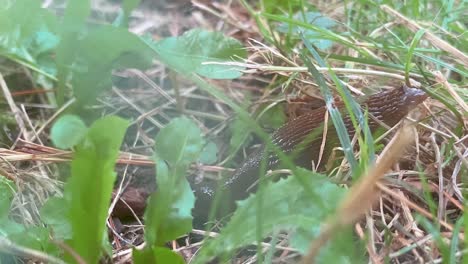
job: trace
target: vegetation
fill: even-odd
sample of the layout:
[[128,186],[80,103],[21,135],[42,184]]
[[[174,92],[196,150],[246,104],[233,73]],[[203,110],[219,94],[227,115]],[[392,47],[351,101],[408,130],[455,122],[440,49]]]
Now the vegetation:
[[[466,3],[462,1],[325,1],[321,2],[264,0],[256,1],[176,1],[164,5],[146,1],[67,1],[3,0],[0,9],[0,208],[0,263],[23,263],[29,260],[56,263],[207,263],[215,258],[221,262],[309,263],[312,259],[317,263],[411,263],[415,262],[468,263],[467,171],[467,68]],[[276,153],[285,168],[265,173],[277,180],[260,177],[258,191],[237,204],[237,209],[225,219],[214,218],[222,208],[211,207],[209,220],[201,231],[192,211],[197,201],[190,184],[200,179],[229,177],[231,168],[237,168],[260,142]],[[318,101],[327,108],[341,145],[321,161],[323,169],[313,171],[295,166],[293,160],[272,143],[268,133]],[[357,97],[404,84],[420,87],[431,97],[408,116],[414,127],[395,134],[397,127],[372,135],[366,121],[367,111],[359,106]],[[342,119],[349,114],[357,133],[349,134]],[[132,221],[120,216],[122,200],[127,201]],[[345,113],[333,105],[338,96],[345,104]]]

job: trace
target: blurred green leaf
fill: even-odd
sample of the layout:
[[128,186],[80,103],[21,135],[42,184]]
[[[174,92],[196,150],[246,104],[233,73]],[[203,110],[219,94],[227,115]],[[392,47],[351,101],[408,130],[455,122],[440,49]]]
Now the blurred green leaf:
[[52,125],[50,136],[52,141],[55,146],[62,149],[68,149],[78,144],[85,136],[88,129],[85,124],[78,116],[74,115],[63,115]]
[[20,245],[28,248],[37,250],[45,252],[51,255],[57,255],[60,251],[56,245],[52,243],[49,237],[49,232],[47,228],[39,226],[33,227],[28,227],[24,229],[20,232],[11,233],[7,238]]
[[90,0],[72,0],[67,2],[67,6],[65,12],[62,23],[60,25],[60,42],[57,48],[56,54],[57,74],[58,83],[57,88],[57,100],[59,105],[64,104],[66,84],[69,80],[71,71],[77,56],[77,51],[80,46],[79,41],[80,37],[84,34],[85,24],[87,18],[90,12]]
[[71,165],[71,176],[67,184],[65,191],[65,195],[71,195],[69,220],[71,224],[73,236],[72,240],[69,242],[73,249],[89,263],[97,263],[101,253],[109,204],[116,175],[114,171],[114,167],[125,132],[129,123],[123,119],[113,116],[108,116],[96,121],[90,128],[86,136],[82,143],[76,146],[76,150]]
[[16,186],[13,184],[15,183],[10,180],[9,180],[2,175],[0,173],[0,222],[1,222],[5,219],[7,219],[11,205],[11,201],[16,190]]
[[245,67],[229,65],[203,64],[209,62],[238,62],[244,60],[247,54],[241,43],[235,39],[226,36],[218,32],[211,32],[200,29],[194,29],[184,33],[183,36],[166,38],[156,43],[148,42],[154,49],[158,55],[161,61],[175,70],[185,74],[195,72],[206,77],[216,79],[231,79],[239,77],[243,74],[241,72]]
[[40,214],[41,218],[45,224],[52,229],[52,233],[55,240],[67,240],[72,238],[72,232],[70,222],[68,216],[70,214],[69,209],[69,202],[64,198],[55,197],[51,197],[45,203],[40,210]]
[[284,124],[286,123],[287,117],[285,113],[284,105],[278,104],[273,104],[260,108],[263,108],[261,114],[259,114],[259,117],[258,122],[264,127],[275,129],[278,128]]
[[[302,169],[297,169],[298,174],[274,183],[269,182],[265,185],[261,197],[256,194],[243,201],[238,202],[238,208],[228,223],[221,231],[220,236],[208,242],[205,246],[204,251],[200,253],[196,263],[204,263],[212,257],[231,252],[240,247],[255,243],[257,236],[257,217],[261,217],[261,237],[265,237],[270,234],[282,230],[288,230],[293,231],[304,230],[308,230],[313,227],[319,227],[326,216],[333,211],[343,196],[345,191],[334,184],[329,182],[327,178],[321,175]],[[293,177],[299,177],[308,183],[312,188],[313,194],[306,192],[297,179]],[[259,203],[258,199],[262,199],[262,209],[257,208]],[[310,200],[311,195],[316,199]]]
[[[181,178],[176,182],[169,178],[163,179],[158,171],[157,179],[158,181],[158,191],[154,193],[150,196],[144,219],[146,224],[145,237],[148,244],[160,246],[167,242],[187,233],[192,229],[192,218],[191,211],[195,203],[195,197],[186,178]],[[174,175],[167,175],[168,178]],[[159,164],[164,161],[158,161]],[[159,165],[157,168],[161,168]]]
[[150,66],[155,53],[138,37],[126,29],[105,25],[88,33],[79,43],[79,47],[77,51],[77,66],[73,68],[73,72],[72,85],[79,104],[88,104],[93,102],[100,93],[112,87],[111,72],[114,69],[133,68],[144,69]]
[[218,149],[216,144],[214,142],[210,141],[204,147],[201,153],[200,158],[200,162],[206,164],[210,165],[216,162],[217,160]]
[[178,254],[172,251],[167,248],[161,247],[154,247],[150,248],[146,248],[143,250],[138,250],[134,249],[132,253],[134,264],[145,264],[149,263],[160,264],[164,264],[168,263],[175,264],[184,264],[185,262],[183,258]]
[[[277,29],[279,32],[286,33],[292,31],[295,35],[297,39],[300,39],[300,34],[302,34],[314,45],[321,50],[326,50],[332,47],[333,42],[327,38],[321,33],[317,31],[310,29],[304,28],[297,25],[292,26],[285,22],[284,22],[279,25]],[[306,22],[308,24],[313,25],[320,28],[326,29],[330,29],[336,26],[337,23],[329,17],[325,16],[318,12],[306,12],[304,18],[301,12],[294,15],[293,19],[300,21]]]
[[265,12],[269,13],[274,14],[276,13],[281,14],[290,10],[291,8],[294,12],[295,11],[300,8],[301,8],[304,3],[303,1],[299,0],[283,1],[285,0],[266,0],[264,1],[263,1]]
[[192,121],[185,117],[174,118],[165,128],[160,131],[156,137],[155,150],[158,156],[168,162],[171,166],[182,165],[187,165],[192,162],[196,161],[202,150],[204,145],[204,140],[202,137],[202,133],[199,127]]
[[245,122],[240,118],[235,118],[233,122],[231,123],[229,127],[231,131],[232,135],[230,141],[230,146],[231,150],[236,150],[235,152],[239,149],[251,134],[252,130],[252,129],[247,122]]
[[119,15],[116,19],[113,24],[116,25],[127,28],[128,26],[128,22],[130,14],[132,11],[134,9],[139,5],[140,1],[141,0],[124,0],[122,6],[122,12],[119,13]]
[[157,175],[156,176],[158,191],[151,195],[144,217],[147,226],[145,236],[147,242],[149,246],[159,246],[188,232],[192,229],[192,218],[191,211],[195,203],[195,197],[185,176],[189,164],[199,159],[202,150],[205,143],[201,135],[201,131],[194,122],[185,117],[174,119],[157,134],[155,141],[155,159]]
[[[353,263],[366,263],[366,256],[365,245],[353,232],[353,227],[347,227],[340,230],[337,236],[333,237],[321,250],[316,259],[316,263],[352,264]],[[306,228],[303,227],[296,229],[291,238],[291,246],[299,250],[300,254],[306,254],[309,249],[311,241],[318,236],[320,229],[320,225],[315,226],[310,226]]]
[[40,7],[40,1],[30,0],[17,0],[8,5],[4,5],[0,7],[0,56],[5,56],[16,61],[20,61],[31,68],[43,71],[50,74],[55,72],[55,67],[49,67],[45,65],[52,62],[52,53],[57,46],[59,41],[57,34],[57,24],[56,17],[49,11]]

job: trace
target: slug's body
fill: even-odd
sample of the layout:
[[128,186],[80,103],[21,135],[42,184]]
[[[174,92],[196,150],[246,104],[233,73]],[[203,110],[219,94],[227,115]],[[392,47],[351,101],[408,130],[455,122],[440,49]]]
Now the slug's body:
[[[295,118],[285,124],[274,132],[271,137],[273,144],[277,146],[287,154],[293,152],[297,154],[294,159],[298,165],[310,168],[312,161],[317,162],[319,152],[322,141],[322,128],[324,124],[324,119],[327,109],[322,107]],[[414,108],[420,103],[426,99],[427,95],[421,90],[404,86],[399,88],[375,94],[371,96],[361,104],[364,109],[367,109],[370,117],[368,123],[371,131],[374,131],[384,123],[389,126],[394,126]],[[242,166],[237,169],[232,176],[227,178],[224,182],[218,189],[224,193],[230,193],[230,199],[235,200],[245,199],[251,191],[249,187],[258,180],[260,171],[259,167],[264,156],[268,154],[267,165],[267,170],[278,164],[279,161],[275,154],[266,153],[262,148],[259,151],[252,153]],[[207,210],[215,193],[215,188],[207,185],[194,186],[197,202],[195,212],[199,209],[203,211]],[[326,141],[326,149],[331,149],[339,144],[335,130],[332,126],[328,131]],[[350,119],[348,116],[344,116],[344,122],[349,134],[353,135],[355,131]],[[336,104],[341,110],[343,107],[343,103],[340,102]],[[313,134],[312,138],[308,137]]]

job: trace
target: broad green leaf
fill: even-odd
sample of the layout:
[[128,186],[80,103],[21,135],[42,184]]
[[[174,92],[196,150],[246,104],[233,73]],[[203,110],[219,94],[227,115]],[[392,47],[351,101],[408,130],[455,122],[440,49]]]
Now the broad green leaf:
[[[321,250],[316,259],[316,263],[332,263],[341,264],[364,263],[366,262],[365,252],[365,245],[353,232],[353,227],[347,227],[340,230],[336,236],[330,239],[330,240]],[[298,228],[292,235],[291,242],[291,246],[299,250],[300,253],[305,254],[309,249],[311,241],[316,238],[320,230],[319,225],[306,228]]]
[[50,241],[49,236],[49,230],[44,227],[36,226],[34,227],[29,227],[25,228],[20,232],[12,233],[8,235],[8,239],[18,244],[27,248],[33,249],[45,252],[52,255],[57,255],[60,251],[57,246]]
[[168,162],[171,166],[182,165],[186,165],[197,160],[204,146],[204,140],[202,137],[202,133],[199,127],[191,120],[185,117],[183,117],[174,119],[165,127],[160,131],[156,137],[155,150],[158,156]]
[[[303,169],[298,169],[298,174],[274,183],[269,182],[263,188],[262,195],[255,194],[247,199],[238,203],[238,208],[227,225],[221,231],[221,235],[208,243],[198,259],[196,263],[203,263],[212,257],[231,252],[240,247],[256,243],[257,233],[261,230],[260,237],[265,237],[274,232],[282,230],[296,231],[301,230],[310,230],[318,227],[328,214],[333,211],[344,194],[344,190],[334,184],[329,182],[328,179],[321,175],[313,173]],[[311,186],[314,193],[307,193],[295,177],[300,177]],[[260,230],[257,221],[257,216],[262,218]],[[262,208],[258,208],[259,203],[258,199],[262,199]],[[311,195],[316,198],[311,200]]]
[[0,174],[0,222],[1,222],[5,219],[7,219],[11,205],[11,201],[15,192],[16,188],[13,182],[9,180],[4,176]]
[[133,256],[133,260],[135,264],[145,264],[149,263],[160,264],[164,264],[168,263],[175,264],[184,264],[185,262],[183,258],[178,254],[171,250],[167,248],[161,247],[154,247],[150,248],[146,248],[143,250],[139,250],[133,249],[132,256]]
[[217,160],[218,149],[216,144],[214,142],[210,141],[204,147],[201,153],[200,158],[200,162],[206,164],[212,164],[216,162]]
[[240,42],[235,39],[225,36],[221,33],[217,32],[211,32],[200,29],[193,29],[178,37],[172,37],[164,39],[156,43],[149,43],[154,49],[158,55],[160,60],[175,70],[185,74],[194,72],[206,77],[216,79],[233,79],[241,76],[244,67],[229,65],[206,64],[212,62],[218,63],[223,62],[238,62],[244,60],[247,55]]
[[[321,50],[326,50],[332,47],[333,42],[325,36],[319,32],[315,31],[311,29],[306,29],[296,25],[290,27],[290,25],[286,23],[283,23],[278,26],[277,30],[283,33],[287,33],[291,31],[295,34],[298,39],[300,38],[300,34],[302,34],[314,45]],[[335,21],[317,12],[306,12],[304,18],[301,12],[294,15],[293,19],[300,21],[303,21],[307,23],[324,29],[328,29],[332,28],[338,24]]]
[[72,82],[74,92],[79,104],[85,104],[92,103],[100,93],[112,87],[111,72],[113,69],[134,68],[144,69],[150,66],[154,55],[153,51],[138,37],[126,29],[105,25],[91,31],[79,42],[79,47],[77,51],[78,66],[74,68]]
[[0,56],[4,56],[9,58],[14,61],[18,61],[34,70],[49,74],[53,74],[56,72],[55,65],[51,67],[49,65],[53,64],[52,53],[57,46],[59,41],[57,34],[57,24],[56,17],[49,11],[40,7],[40,1],[30,0],[17,0],[7,5],[0,6]]
[[72,238],[72,232],[70,222],[68,217],[69,213],[69,202],[65,198],[53,197],[48,199],[41,209],[40,213],[42,221],[49,227],[51,228],[54,239],[61,240],[67,240]]
[[145,236],[146,240],[149,245],[162,245],[168,241],[172,240],[188,232],[192,229],[192,218],[191,211],[194,206],[195,201],[195,197],[191,188],[185,177],[185,170],[181,170],[177,173],[175,169],[169,172],[166,163],[159,159],[155,159],[156,164],[158,191],[154,193],[150,196],[144,218],[146,225]]
[[67,6],[65,12],[60,28],[60,42],[57,48],[56,56],[58,85],[57,90],[57,96],[58,104],[60,105],[64,104],[64,100],[66,85],[69,79],[70,73],[72,69],[71,67],[76,59],[77,51],[79,47],[79,37],[84,34],[85,22],[91,10],[89,0],[72,0],[67,2]]
[[62,149],[68,149],[76,145],[81,142],[85,135],[88,129],[85,124],[78,116],[74,115],[63,115],[55,122],[51,129],[50,137],[54,145]]
[[69,244],[88,263],[97,263],[102,249],[103,239],[105,232],[105,223],[113,186],[116,176],[114,169],[115,162],[128,124],[128,122],[120,118],[113,116],[109,116],[96,121],[90,128],[83,142],[77,146],[71,165],[71,176],[65,190],[65,195],[70,195],[70,208],[69,219],[71,223],[73,237]]

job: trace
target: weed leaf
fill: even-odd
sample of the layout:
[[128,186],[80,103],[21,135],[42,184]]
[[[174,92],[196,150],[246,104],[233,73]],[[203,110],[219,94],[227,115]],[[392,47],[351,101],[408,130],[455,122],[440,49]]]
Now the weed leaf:
[[204,147],[201,153],[199,162],[210,165],[215,163],[217,160],[218,149],[216,144],[214,142],[210,141]]
[[105,90],[110,89],[112,85],[111,72],[114,69],[133,68],[144,69],[150,66],[153,58],[153,51],[135,35],[129,32],[125,29],[106,25],[92,31],[81,40],[77,54],[79,59],[73,73],[72,85],[79,104],[88,104],[93,102],[98,95]]
[[197,160],[204,146],[204,140],[200,128],[192,121],[185,117],[173,119],[165,128],[163,128],[156,137],[155,150],[157,155],[168,162],[171,166],[180,165],[187,165]]
[[72,228],[73,237],[70,243],[73,249],[89,263],[97,263],[101,252],[105,230],[105,224],[112,190],[116,175],[114,171],[114,166],[124,134],[129,122],[114,116],[109,116],[96,121],[90,128],[85,138],[81,144],[77,145],[74,157],[71,166],[71,176],[65,190],[66,194],[71,196],[69,220]]
[[62,149],[68,149],[76,145],[85,137],[87,130],[85,123],[76,115],[63,115],[55,122],[51,129],[50,137],[54,145]]
[[[231,252],[240,247],[255,243],[257,239],[257,231],[261,230],[261,237],[265,237],[270,234],[283,230],[298,231],[302,229],[309,230],[320,225],[322,221],[336,206],[344,194],[344,190],[329,182],[324,176],[310,172],[304,169],[298,169],[296,177],[300,177],[312,187],[313,195],[317,199],[311,200],[310,196],[296,179],[292,176],[274,183],[268,183],[265,185],[261,196],[256,194],[238,203],[238,208],[227,225],[221,231],[220,236],[209,242],[197,260],[197,263],[203,263],[211,257]],[[257,226],[257,217],[261,217],[261,226]],[[259,203],[258,199],[262,199],[262,208],[258,208]]]
[[182,257],[173,251],[167,248],[163,247],[153,247],[151,248],[149,247],[142,250],[138,250],[134,249],[132,254],[134,263],[137,264],[145,264],[149,263],[162,264],[166,263],[177,264],[184,264],[185,262]]
[[0,222],[1,222],[6,219],[7,219],[9,213],[11,201],[15,192],[16,188],[13,182],[5,178],[4,176],[0,175]]
[[227,65],[205,64],[211,62],[227,62],[240,61],[246,58],[246,52],[243,48],[240,42],[235,39],[228,37],[218,32],[211,32],[200,29],[193,29],[178,37],[172,37],[164,39],[156,43],[150,43],[158,55],[160,60],[175,70],[185,74],[194,72],[206,77],[214,79],[232,79],[240,77],[242,73],[243,67]]
[[[318,48],[321,50],[326,50],[332,47],[333,42],[324,36],[325,35],[317,31],[310,29],[306,29],[297,25],[291,27],[289,23],[284,22],[277,27],[278,32],[286,33],[290,32],[294,33],[295,38],[298,39],[300,38],[300,34],[302,33],[306,39],[307,39]],[[318,12],[306,12],[304,18],[302,13],[295,14],[293,18],[298,21],[303,21],[308,24],[324,29],[328,29],[332,28],[338,24],[335,21],[328,17]]]

